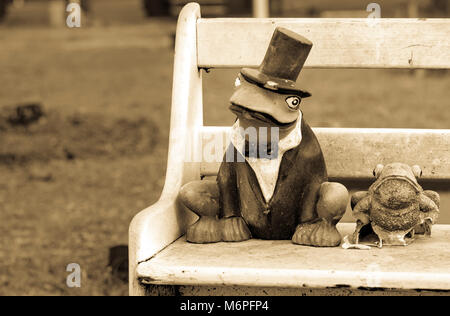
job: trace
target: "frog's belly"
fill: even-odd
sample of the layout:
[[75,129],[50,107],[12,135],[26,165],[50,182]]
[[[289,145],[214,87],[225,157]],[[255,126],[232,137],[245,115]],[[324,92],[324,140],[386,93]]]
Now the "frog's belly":
[[400,231],[412,229],[415,226],[420,223],[421,219],[419,207],[418,203],[414,203],[406,208],[395,210],[388,209],[378,204],[372,206],[371,215],[371,220],[378,226],[386,230],[391,231]]

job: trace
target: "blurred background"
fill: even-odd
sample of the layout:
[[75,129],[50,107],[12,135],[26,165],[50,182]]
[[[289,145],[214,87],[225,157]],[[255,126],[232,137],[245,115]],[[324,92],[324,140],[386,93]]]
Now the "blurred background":
[[[127,295],[126,248],[110,248],[127,244],[128,226],[134,214],[158,200],[164,181],[168,140],[176,15],[187,1],[159,0],[82,0],[81,28],[66,27],[66,0],[0,0],[0,295]],[[335,70],[305,69],[300,76],[300,83],[314,95],[303,104],[303,112],[311,126],[322,127],[450,128],[449,92],[450,80],[447,70]],[[366,8],[370,1],[346,0],[292,0],[268,1],[268,10],[257,10],[254,1],[220,0],[200,1],[203,16],[212,17],[222,16],[321,17],[367,17]],[[232,125],[234,118],[227,108],[238,69],[204,72],[205,125]],[[382,17],[449,17],[450,0],[379,0]],[[77,262],[82,268],[81,288],[66,287],[66,265]],[[441,223],[450,223],[448,188],[432,183],[423,183],[424,188],[442,190]],[[345,221],[352,221],[351,214],[346,214]]]

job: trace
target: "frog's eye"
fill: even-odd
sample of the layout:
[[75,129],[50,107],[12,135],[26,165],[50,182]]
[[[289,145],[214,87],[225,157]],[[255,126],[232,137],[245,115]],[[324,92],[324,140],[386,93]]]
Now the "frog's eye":
[[382,164],[378,164],[373,171],[373,175],[377,178],[378,178],[382,171],[384,167]]
[[287,100],[285,100],[289,107],[289,108],[293,110],[297,110],[301,102],[301,98],[298,96],[290,96],[285,99]]
[[412,170],[414,175],[416,178],[420,178],[422,176],[422,172],[421,168],[417,165],[413,165],[415,166],[412,166]]

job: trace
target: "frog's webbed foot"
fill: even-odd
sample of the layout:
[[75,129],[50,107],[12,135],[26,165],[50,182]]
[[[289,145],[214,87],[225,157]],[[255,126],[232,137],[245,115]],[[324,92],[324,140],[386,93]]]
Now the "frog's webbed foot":
[[228,218],[223,218],[220,220],[222,233],[221,237],[223,241],[232,242],[244,241],[252,238],[251,233],[246,223],[242,217],[232,217]]
[[205,180],[193,181],[186,184],[181,188],[179,196],[181,203],[195,213],[200,216],[199,220],[188,228],[186,234],[187,241],[195,243],[209,243],[221,241],[221,227],[220,222],[217,218],[219,213],[219,192],[218,187],[215,181]]
[[303,245],[321,247],[334,247],[338,246],[341,242],[341,236],[337,229],[335,225],[328,221],[322,218],[311,222],[302,223],[298,225],[294,234],[292,238],[292,242],[296,244]]
[[[405,238],[409,232],[410,234],[411,229],[407,230],[399,230],[393,231],[387,230],[383,228],[372,223],[372,226],[373,230],[378,237],[378,248],[382,248],[383,245],[396,246],[406,246],[410,243],[405,240]],[[413,240],[412,238],[410,242]]]
[[219,220],[213,217],[207,216],[203,216],[195,223],[189,227],[186,233],[186,240],[193,243],[212,243],[221,241],[221,226]]
[[432,220],[427,218],[428,219],[425,219],[423,223],[419,224],[416,226],[414,228],[415,233],[419,235],[431,236],[431,232],[433,223]]

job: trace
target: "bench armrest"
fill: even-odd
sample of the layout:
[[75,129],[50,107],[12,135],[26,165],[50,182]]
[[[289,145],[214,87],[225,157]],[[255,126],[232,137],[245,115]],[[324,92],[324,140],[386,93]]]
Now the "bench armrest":
[[196,216],[191,212],[185,210],[178,202],[176,196],[171,197],[162,198],[156,203],[138,213],[133,219],[130,225],[129,232],[129,272],[130,280],[135,280],[130,283],[130,293],[139,294],[140,286],[137,281],[136,274],[136,266],[140,263],[148,260],[165,248],[185,233],[185,229],[189,223],[192,223]]

